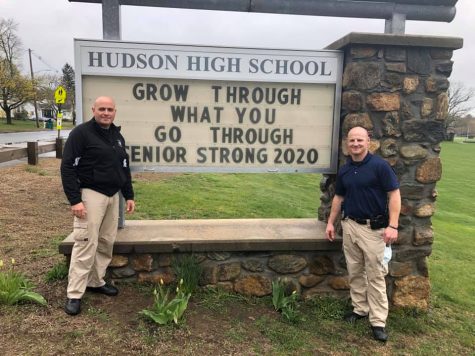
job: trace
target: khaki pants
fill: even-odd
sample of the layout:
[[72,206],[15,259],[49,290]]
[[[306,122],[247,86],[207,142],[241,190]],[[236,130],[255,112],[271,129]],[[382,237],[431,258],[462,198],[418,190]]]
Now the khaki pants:
[[384,327],[388,314],[388,301],[386,291],[385,275],[388,273],[388,266],[383,264],[383,259],[385,244],[382,237],[383,229],[371,230],[370,225],[361,225],[351,220],[347,219],[342,221],[343,233],[343,247],[349,275],[350,293],[354,312],[361,315],[369,315],[370,325]]
[[119,192],[110,197],[89,189],[82,189],[82,199],[87,211],[87,215],[85,219],[74,218],[74,245],[72,251],[67,292],[67,298],[80,299],[83,295],[87,286],[94,287],[99,287],[105,284],[104,277],[108,266],[112,258],[113,245],[116,238],[118,226],[118,222]]

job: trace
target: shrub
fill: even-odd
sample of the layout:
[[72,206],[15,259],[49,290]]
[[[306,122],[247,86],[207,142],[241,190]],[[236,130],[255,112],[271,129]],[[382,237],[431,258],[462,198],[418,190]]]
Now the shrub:
[[14,119],[19,119],[24,120],[28,119],[28,112],[24,109],[20,109],[22,110],[15,111],[14,114]]

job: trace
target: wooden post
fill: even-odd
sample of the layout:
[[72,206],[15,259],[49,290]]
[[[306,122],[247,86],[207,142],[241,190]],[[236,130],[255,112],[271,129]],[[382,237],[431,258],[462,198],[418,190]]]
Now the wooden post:
[[61,159],[62,159],[63,155],[64,141],[64,139],[59,137],[60,138],[56,138],[56,158]]
[[39,161],[38,144],[38,142],[27,142],[28,163],[30,165],[37,165]]

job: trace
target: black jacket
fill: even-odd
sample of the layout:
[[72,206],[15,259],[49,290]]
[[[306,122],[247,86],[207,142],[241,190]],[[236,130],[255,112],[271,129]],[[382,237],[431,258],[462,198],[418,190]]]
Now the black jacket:
[[82,202],[80,188],[88,188],[111,197],[120,190],[126,200],[134,199],[128,156],[125,150],[125,141],[120,132],[120,128],[113,124],[107,129],[101,128],[93,118],[72,130],[65,144],[61,166],[61,175],[64,191],[71,205]]

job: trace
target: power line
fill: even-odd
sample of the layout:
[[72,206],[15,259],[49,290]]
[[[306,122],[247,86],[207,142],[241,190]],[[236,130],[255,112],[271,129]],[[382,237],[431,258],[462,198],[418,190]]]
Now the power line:
[[34,51],[35,50],[31,50],[31,54],[45,65],[51,69],[53,71],[57,73],[59,73],[59,71],[44,60],[41,56],[36,54]]

